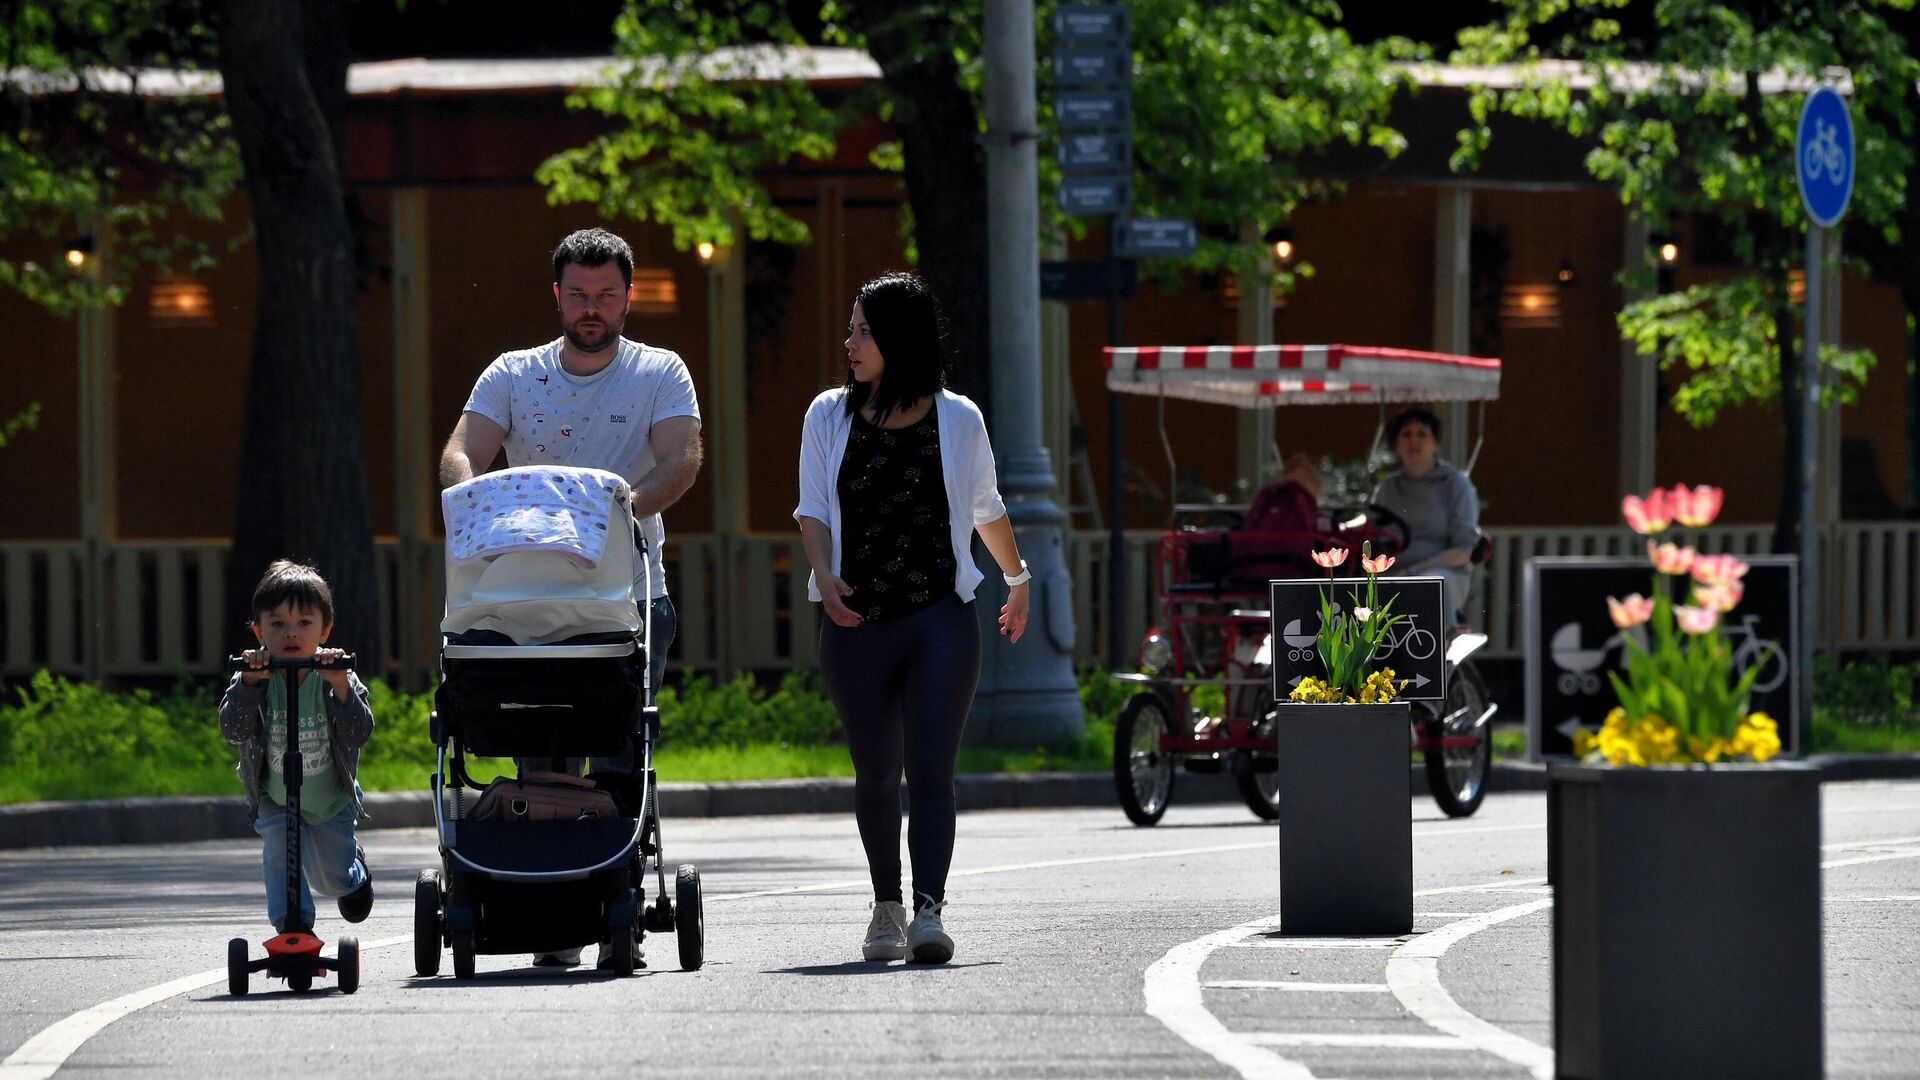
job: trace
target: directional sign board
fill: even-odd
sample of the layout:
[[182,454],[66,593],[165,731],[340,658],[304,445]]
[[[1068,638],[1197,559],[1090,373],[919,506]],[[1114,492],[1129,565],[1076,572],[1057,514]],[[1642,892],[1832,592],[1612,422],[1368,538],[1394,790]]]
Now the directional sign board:
[[1849,203],[1854,181],[1855,151],[1852,125],[1844,99],[1830,87],[1819,87],[1809,94],[1804,104],[1798,126],[1795,147],[1796,175],[1801,196],[1812,220],[1821,227],[1832,227],[1842,218]]
[[1058,127],[1064,132],[1106,131],[1111,130],[1123,131],[1131,127],[1130,96],[1126,91],[1110,90],[1061,91],[1054,99],[1054,113]]
[[1112,216],[1125,213],[1132,205],[1133,196],[1131,180],[1123,176],[1069,176],[1062,177],[1057,190],[1057,199],[1062,211],[1071,216]]
[[1098,133],[1063,133],[1058,144],[1058,160],[1063,172],[1128,175],[1132,168],[1132,152],[1130,136],[1124,132],[1102,132]]
[[[1522,609],[1527,699],[1527,742],[1529,759],[1571,756],[1573,732],[1580,729],[1596,730],[1618,702],[1608,674],[1626,672],[1626,633],[1644,634],[1644,627],[1622,633],[1610,620],[1606,598],[1649,593],[1654,574],[1645,559],[1571,556],[1530,558],[1526,560]],[[1791,556],[1743,557],[1749,566],[1742,602],[1722,623],[1737,673],[1759,666],[1748,705],[1777,719],[1785,753],[1796,753],[1798,700],[1797,676],[1790,665],[1798,624],[1798,558]]]
[[1062,5],[1054,14],[1053,27],[1060,44],[1087,47],[1113,47],[1125,45],[1131,39],[1130,9],[1123,5]]
[[[1445,701],[1445,644],[1450,623],[1444,619],[1444,580],[1438,577],[1394,577],[1377,579],[1377,593],[1383,609],[1391,602],[1390,614],[1408,617],[1391,628],[1384,648],[1371,660],[1370,669],[1392,668],[1396,679],[1409,682],[1399,696],[1408,700]],[[1269,584],[1272,625],[1272,669],[1274,697],[1284,700],[1303,677],[1326,677],[1318,646],[1323,590],[1337,612],[1349,612],[1366,593],[1366,578],[1272,580]]]
[[1044,261],[1040,264],[1040,292],[1043,300],[1093,299],[1116,295],[1129,298],[1138,294],[1138,263],[1131,260],[1094,259],[1096,260]]
[[1129,49],[1059,49],[1053,55],[1055,78],[1061,86],[1079,88],[1123,85],[1129,83],[1131,78],[1131,53]]
[[1122,218],[1113,223],[1112,245],[1116,254],[1124,258],[1165,257],[1178,257],[1192,254],[1197,242],[1197,233],[1194,223],[1187,219],[1134,219]]

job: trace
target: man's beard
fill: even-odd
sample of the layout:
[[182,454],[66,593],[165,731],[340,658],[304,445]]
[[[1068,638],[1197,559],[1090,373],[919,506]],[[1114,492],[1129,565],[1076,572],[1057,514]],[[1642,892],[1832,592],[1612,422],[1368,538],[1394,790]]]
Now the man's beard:
[[583,338],[573,325],[567,324],[563,317],[563,336],[574,349],[584,353],[592,354],[607,350],[618,342],[624,322],[624,314],[618,322],[599,320],[599,325],[604,331],[601,338],[596,342],[590,343]]

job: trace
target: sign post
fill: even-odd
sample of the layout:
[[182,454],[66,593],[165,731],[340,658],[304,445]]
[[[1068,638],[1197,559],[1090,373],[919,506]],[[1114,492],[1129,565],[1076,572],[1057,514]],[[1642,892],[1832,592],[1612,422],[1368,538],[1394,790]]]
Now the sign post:
[[1801,672],[1794,744],[1803,747],[1810,746],[1812,667],[1820,574],[1814,493],[1817,480],[1816,434],[1821,384],[1820,349],[1826,233],[1843,218],[1852,192],[1856,159],[1852,125],[1844,99],[1829,86],[1814,89],[1805,100],[1796,132],[1794,163],[1797,185],[1810,220],[1806,239],[1802,369],[1800,390],[1801,436],[1799,471],[1800,622],[1794,662]]

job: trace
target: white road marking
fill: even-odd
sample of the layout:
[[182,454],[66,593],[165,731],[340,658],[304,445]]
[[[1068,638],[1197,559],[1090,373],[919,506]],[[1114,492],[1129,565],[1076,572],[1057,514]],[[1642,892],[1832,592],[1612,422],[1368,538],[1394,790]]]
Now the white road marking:
[[1824,903],[1871,903],[1894,902],[1911,902],[1920,901],[1920,895],[1891,895],[1887,896],[1865,897],[1826,897]]
[[1385,993],[1390,990],[1386,983],[1335,983],[1250,980],[1217,980],[1201,984],[1203,989],[1231,990],[1235,989],[1252,990],[1275,990],[1301,992],[1349,993]]
[[1552,899],[1542,899],[1470,917],[1420,936],[1397,949],[1387,961],[1386,978],[1392,993],[1408,1011],[1432,1027],[1458,1039],[1469,1046],[1528,1069],[1539,1080],[1551,1080],[1555,1058],[1551,1050],[1492,1025],[1464,1009],[1444,990],[1439,977],[1439,958],[1456,943],[1491,926],[1550,907]]
[[1472,1044],[1457,1038],[1441,1035],[1346,1034],[1275,1033],[1247,1033],[1243,1037],[1256,1044],[1293,1047],[1318,1047],[1439,1050],[1463,1051],[1476,1049]]
[[1387,938],[1330,938],[1294,937],[1235,941],[1227,943],[1221,947],[1236,948],[1303,950],[1390,950],[1408,941],[1405,937]]
[[[224,967],[187,976],[153,987],[127,994],[73,1014],[41,1030],[0,1062],[0,1080],[42,1080],[53,1075],[83,1043],[117,1019],[172,997],[226,981],[228,971]],[[413,941],[410,935],[362,943],[361,952]]]
[[1277,915],[1215,933],[1175,947],[1148,968],[1144,980],[1146,1012],[1164,1024],[1178,1037],[1250,1080],[1314,1080],[1314,1075],[1304,1064],[1282,1057],[1227,1029],[1205,1006],[1197,972],[1214,949],[1254,934],[1277,930],[1279,920]]

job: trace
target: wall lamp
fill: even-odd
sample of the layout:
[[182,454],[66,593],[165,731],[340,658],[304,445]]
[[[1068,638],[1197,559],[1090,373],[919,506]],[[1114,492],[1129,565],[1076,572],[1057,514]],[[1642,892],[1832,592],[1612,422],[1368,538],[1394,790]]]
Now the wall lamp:
[[65,259],[69,266],[75,269],[79,269],[83,267],[95,250],[95,240],[90,236],[81,236],[68,241],[65,252]]
[[703,265],[711,263],[716,253],[716,247],[712,242],[702,241],[696,245],[697,256]]
[[1273,254],[1277,263],[1283,267],[1292,266],[1296,253],[1293,232],[1290,226],[1281,226],[1269,230],[1263,238],[1272,245]]
[[1680,258],[1681,250],[1677,237],[1672,234],[1662,234],[1651,236],[1650,242],[1656,257],[1662,267],[1676,266]]

